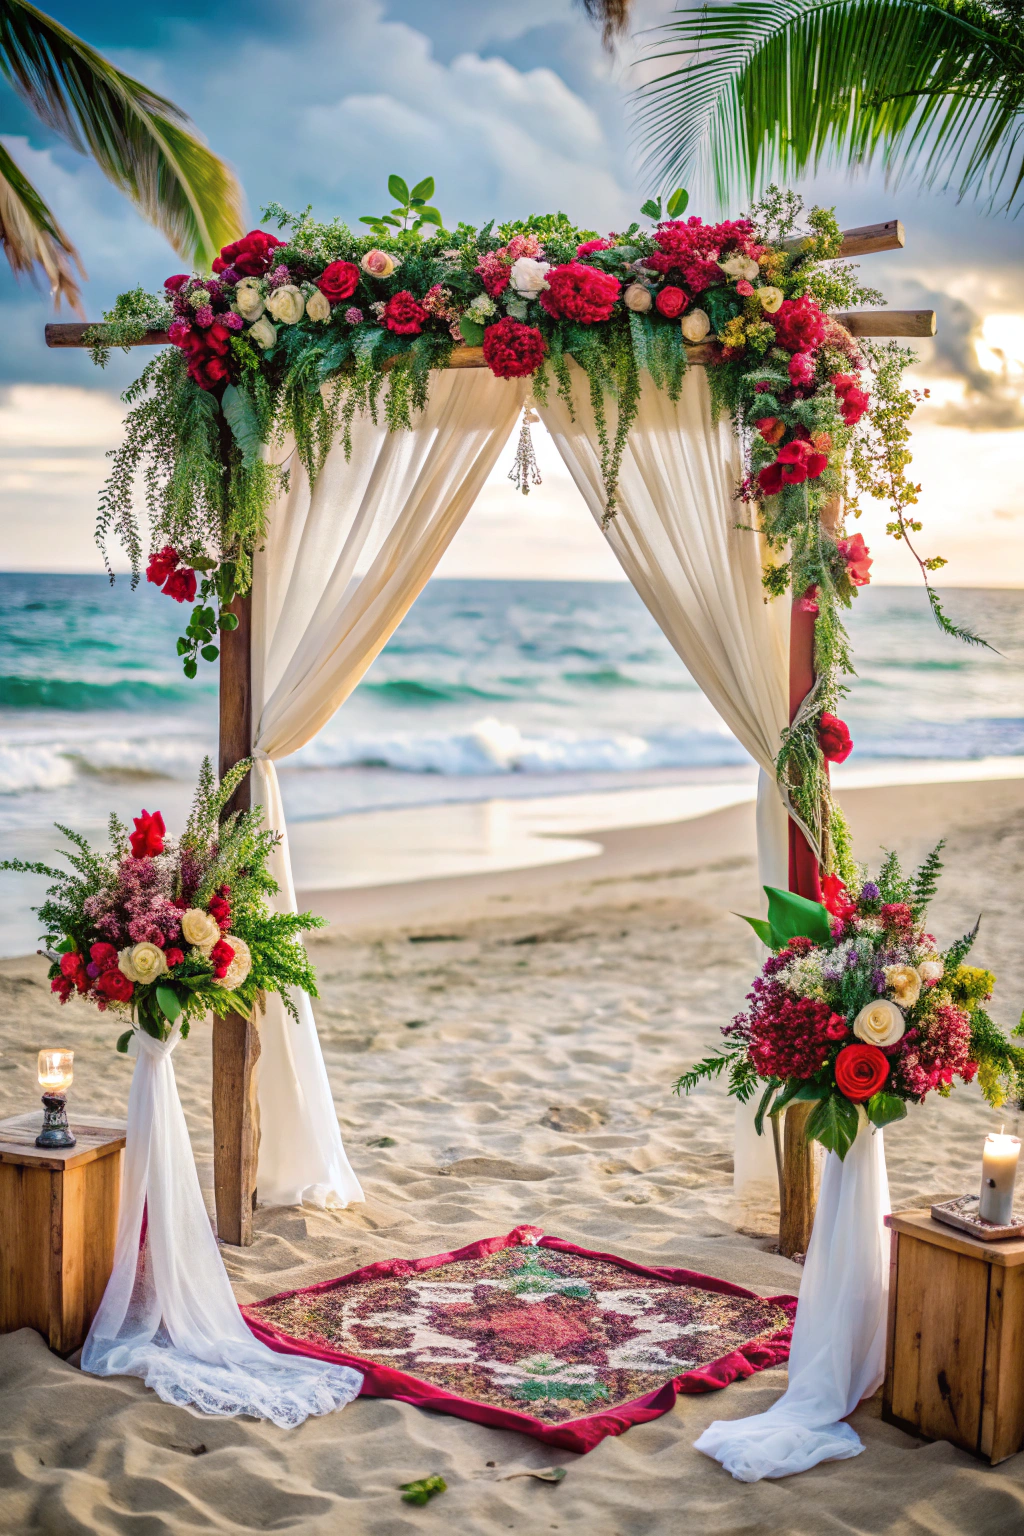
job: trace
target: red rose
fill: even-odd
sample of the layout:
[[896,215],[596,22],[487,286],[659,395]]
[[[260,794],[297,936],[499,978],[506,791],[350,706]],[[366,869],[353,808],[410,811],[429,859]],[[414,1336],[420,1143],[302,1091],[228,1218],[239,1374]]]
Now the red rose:
[[846,562],[848,576],[853,585],[860,587],[870,583],[870,568],[873,562],[862,534],[857,533],[849,539],[839,540],[836,547]]
[[757,420],[754,425],[765,441],[772,445],[776,445],[780,441],[786,430],[784,422],[774,417],[766,417]]
[[359,281],[359,269],[354,263],[343,261],[335,261],[330,263],[316,281],[316,286],[332,304],[348,298],[354,293]]
[[822,902],[830,914],[844,920],[854,917],[857,912],[856,902],[852,899],[845,884],[839,876],[833,873],[826,876],[822,883]]
[[604,238],[598,238],[578,245],[576,251],[576,255],[580,258],[597,251],[607,250],[612,248],[612,242]]
[[240,240],[226,245],[212,264],[214,273],[223,273],[231,266],[239,273],[249,276],[259,276],[268,271],[272,263],[272,251],[286,243],[274,235],[258,230],[250,232]]
[[62,1004],[66,1003],[75,990],[73,982],[62,975],[51,979],[51,990],[54,994],[58,995]]
[[184,954],[179,948],[171,948],[165,951],[165,958],[168,969],[172,969],[184,962]]
[[483,341],[484,358],[493,375],[502,378],[524,377],[533,373],[540,365],[547,351],[545,339],[539,329],[507,317],[485,329]]
[[191,602],[195,599],[197,588],[197,580],[195,571],[187,567],[180,567],[168,576],[161,589],[164,593],[180,603]]
[[148,813],[144,808],[141,816],[133,819],[136,830],[130,834],[130,840],[133,858],[138,859],[155,856],[163,852],[164,846],[165,825],[161,813]]
[[159,551],[151,554],[146,573],[148,582],[161,586],[178,565],[180,556],[171,545],[166,545]]
[[163,286],[169,293],[176,294],[189,283],[190,279],[189,274],[177,274],[166,279]]
[[132,983],[119,969],[115,968],[102,973],[96,981],[96,990],[108,1001],[128,1002],[132,996],[134,988]]
[[407,291],[403,290],[392,296],[388,301],[382,316],[384,324],[394,333],[402,335],[417,335],[421,333],[424,324],[428,318],[428,311]]
[[844,762],[853,750],[853,742],[845,722],[825,710],[819,720],[819,744],[826,760],[838,763]]
[[866,1100],[879,1091],[889,1076],[889,1062],[882,1050],[875,1045],[858,1043],[849,1045],[840,1050],[835,1062],[835,1076],[837,1086],[845,1097],[856,1103]]
[[81,955],[76,952],[68,952],[61,956],[59,964],[62,975],[68,979],[73,980],[77,972],[82,971],[84,962]]
[[224,979],[235,955],[234,949],[222,938],[210,950],[208,958],[214,969],[214,974],[217,979]]
[[592,324],[609,319],[620,292],[620,283],[611,275],[575,261],[552,269],[546,274],[548,286],[539,296],[541,304],[550,315],[557,319],[575,320],[583,324]]
[[118,959],[118,950],[111,944],[102,941],[93,944],[90,949],[90,958],[97,966],[101,973],[117,965]]
[[825,336],[826,318],[815,301],[805,295],[796,300],[784,300],[777,311],[769,317],[774,326],[779,343],[789,351],[795,353],[812,351],[821,344]]
[[681,288],[671,285],[667,285],[660,290],[655,299],[655,306],[662,315],[670,319],[678,318],[689,304],[689,298]]
[[782,488],[782,466],[776,462],[761,469],[758,475],[758,482],[760,490],[763,495],[769,496],[778,494]]

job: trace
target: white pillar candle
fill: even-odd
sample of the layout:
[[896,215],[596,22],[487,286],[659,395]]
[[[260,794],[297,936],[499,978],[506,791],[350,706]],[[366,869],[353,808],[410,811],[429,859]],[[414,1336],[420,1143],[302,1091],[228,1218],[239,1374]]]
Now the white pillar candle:
[[1012,1220],[1014,1188],[1021,1143],[1018,1137],[994,1133],[987,1136],[984,1148],[979,1214],[982,1219],[996,1225],[1006,1226]]

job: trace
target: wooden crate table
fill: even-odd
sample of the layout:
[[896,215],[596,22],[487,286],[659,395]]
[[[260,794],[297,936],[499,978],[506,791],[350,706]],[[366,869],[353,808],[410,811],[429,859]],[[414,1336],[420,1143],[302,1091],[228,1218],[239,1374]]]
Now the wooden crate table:
[[78,1142],[67,1149],[43,1149],[34,1144],[42,1122],[41,1110],[0,1121],[0,1333],[28,1326],[37,1329],[55,1352],[68,1355],[83,1343],[112,1269],[119,1205],[122,1156],[126,1134],[126,1123],[101,1117],[69,1114],[69,1125]]
[[935,1440],[944,1439],[995,1464],[1018,1452],[1024,1443],[1024,1239],[985,1242],[935,1221],[927,1211],[897,1213],[885,1219],[892,1232],[887,1348],[882,1417],[899,1428]]

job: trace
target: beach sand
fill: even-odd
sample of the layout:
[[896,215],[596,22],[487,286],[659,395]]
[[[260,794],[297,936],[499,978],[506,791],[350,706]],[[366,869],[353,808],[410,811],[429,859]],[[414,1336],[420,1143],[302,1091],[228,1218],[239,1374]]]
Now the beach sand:
[[[670,1090],[676,1075],[716,1043],[718,1027],[739,1008],[756,964],[752,940],[731,912],[757,910],[752,807],[743,804],[684,824],[593,833],[604,852],[584,861],[412,885],[304,894],[334,925],[311,945],[323,996],[316,1010],[344,1139],[368,1199],[344,1212],[259,1208],[254,1247],[223,1252],[240,1301],[316,1282],[378,1259],[441,1252],[526,1222],[588,1247],[724,1277],[766,1294],[799,1290],[801,1268],[775,1253],[771,1210],[737,1209],[732,1192],[733,1104],[714,1088],[681,1102]],[[578,1457],[524,1438],[386,1400],[365,1399],[289,1434],[252,1421],[206,1419],[163,1404],[136,1380],[94,1380],[52,1354],[28,1330],[0,1338],[0,1530],[6,1533],[281,1531],[386,1535],[405,1531],[675,1533],[1007,1533],[1024,1529],[1024,1454],[992,1469],[944,1443],[926,1444],[881,1423],[878,1396],[852,1416],[866,1453],[779,1483],[739,1484],[691,1446],[708,1422],[764,1410],[785,1387],[785,1369],[768,1371],[713,1395],[680,1398],[672,1412]],[[993,1012],[1009,1025],[1019,1016],[1024,986],[1019,910],[1024,883],[1024,780],[851,791],[843,797],[861,856],[874,864],[883,843],[913,860],[945,835],[947,870],[931,926],[946,941],[984,915],[976,957],[1000,976]],[[130,1071],[101,1016],[51,1000],[41,958],[0,962],[0,1115],[32,1108],[36,1048],[60,1041],[76,1049],[75,1110],[124,1114]],[[983,1133],[999,1125],[975,1089],[958,1089],[885,1133],[893,1205],[909,1207],[976,1186]],[[210,1181],[209,1031],[199,1029],[174,1058],[203,1184]],[[397,1485],[438,1472],[450,1489],[423,1510],[401,1503]],[[495,1470],[556,1463],[569,1468],[562,1484],[493,1480]]]

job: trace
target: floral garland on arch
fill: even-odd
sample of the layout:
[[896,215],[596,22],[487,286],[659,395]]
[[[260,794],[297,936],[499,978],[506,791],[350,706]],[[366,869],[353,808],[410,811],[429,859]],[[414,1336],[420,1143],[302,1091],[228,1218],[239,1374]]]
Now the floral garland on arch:
[[315,978],[300,935],[324,922],[308,914],[275,913],[267,900],[278,888],[265,866],[279,835],[262,828],[262,807],[219,818],[251,763],[243,759],[218,784],[208,758],[203,763],[190,817],[180,839],[169,839],[161,813],[140,812],[130,833],[115,815],[110,818],[108,852],[96,852],[82,835],[58,826],[73,847],[66,855],[70,871],[16,859],[0,863],[0,869],[48,875],[52,883],[37,913],[43,926],[51,988],[63,1003],[76,996],[131,1025],[118,1039],[117,1050],[126,1051],[135,1026],[162,1041],[179,1019],[182,1037],[209,1012],[250,1016],[269,990],[279,992],[287,1010],[297,1019],[291,988],[317,996]]
[[[571,358],[586,372],[596,421],[609,517],[614,517],[619,466],[645,373],[677,399],[692,344],[707,344],[713,407],[730,414],[743,444],[747,473],[736,489],[739,521],[762,530],[771,553],[763,578],[770,596],[790,590],[815,616],[816,689],[783,740],[778,762],[779,781],[826,869],[853,876],[847,835],[828,788],[827,761],[843,761],[852,743],[838,714],[852,662],[840,614],[870,577],[871,558],[862,536],[844,525],[859,516],[858,493],[889,500],[889,532],[907,543],[921,525],[908,515],[919,490],[908,478],[907,425],[916,397],[901,384],[909,350],[856,342],[827,312],[882,301],[838,255],[842,239],[834,214],[774,188],[745,217],[712,224],[684,216],[686,192],[643,205],[641,223],[604,236],[574,227],[563,213],[494,226],[443,228],[430,177],[412,188],[393,176],[388,187],[397,204],[388,215],[364,217],[370,235],[271,206],[263,211],[287,236],[256,229],[223,249],[211,276],[179,274],[166,279],[164,296],[124,294],[93,337],[95,358],[103,364],[110,346],[139,339],[148,327],[166,327],[173,346],[153,359],[124,396],[130,415],[100,503],[97,541],[119,534],[139,580],[145,553],[134,510],[135,481],[141,476],[150,519],[148,578],[177,602],[196,604],[177,648],[188,677],[218,656],[217,633],[238,622],[224,607],[250,584],[252,556],[264,537],[267,512],[286,472],[267,462],[264,447],[290,430],[311,481],[340,433],[347,449],[353,415],[363,408],[400,431],[426,401],[432,369],[447,366],[456,346],[481,346],[486,365],[500,378],[529,377],[541,402],[553,386],[572,408]],[[821,528],[822,509],[839,499],[845,522],[833,535]],[[965,640],[977,638],[948,621],[931,586],[927,588],[938,622]],[[925,577],[945,562],[916,556]]]

